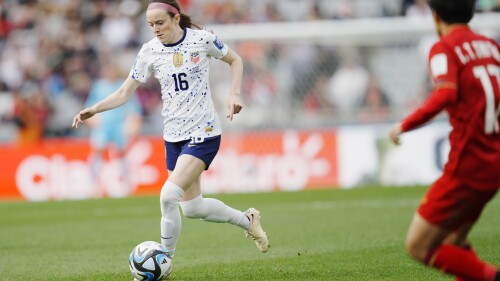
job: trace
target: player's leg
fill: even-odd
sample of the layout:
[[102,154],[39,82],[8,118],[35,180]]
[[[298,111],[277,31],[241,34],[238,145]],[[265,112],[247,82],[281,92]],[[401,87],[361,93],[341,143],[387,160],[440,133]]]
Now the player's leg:
[[173,257],[177,241],[179,237],[181,226],[181,218],[179,208],[179,203],[185,192],[200,175],[205,168],[205,164],[194,157],[189,155],[181,155],[177,160],[174,170],[169,173],[169,177],[162,188],[160,196],[161,214],[162,214],[161,223],[161,243],[166,246]]
[[104,153],[107,143],[107,136],[105,131],[100,128],[94,128],[91,132],[90,138],[91,150],[89,158],[89,162],[91,178],[95,190],[94,195],[96,197],[103,197],[104,192],[101,180],[101,172],[103,168],[104,160]]
[[[467,237],[474,224],[475,223],[469,222],[467,223],[466,223],[456,231],[451,232],[445,239],[443,243],[444,244],[455,245],[471,253],[475,256],[478,257],[471,244],[467,241]],[[458,277],[456,277],[455,281],[466,281],[468,280]]]
[[460,228],[455,231],[449,233],[445,238],[443,242],[445,244],[450,244],[458,246],[464,248],[471,248],[470,244],[467,240],[468,235],[472,228],[474,224],[474,222],[465,222]]
[[212,198],[204,198],[201,192],[200,182],[201,176],[191,186],[185,193],[180,205],[185,216],[189,218],[198,218],[208,222],[229,223],[245,229],[246,236],[254,240],[258,248],[261,252],[267,252],[269,245],[267,235],[262,228],[260,221],[260,212],[253,208],[248,209],[245,213],[228,206],[220,200]]
[[228,206],[220,200],[213,198],[204,198],[201,192],[200,182],[201,180],[201,176],[192,183],[190,187],[185,193],[181,201],[180,205],[184,215],[189,218],[197,219],[201,219],[208,222],[225,223],[229,223],[240,227],[247,230],[250,224],[249,220],[244,213]]
[[118,127],[113,135],[111,142],[115,145],[115,149],[113,150],[114,156],[113,158],[117,160],[119,165],[119,181],[125,185],[125,188],[130,188],[131,181],[130,180],[129,173],[128,164],[126,160],[126,156],[128,140],[124,132],[124,127]]
[[99,185],[100,171],[102,170],[103,162],[103,156],[104,152],[103,148],[97,147],[91,147],[92,150],[89,157],[89,161],[91,173],[92,180],[94,184]]
[[448,176],[443,176],[429,189],[412,222],[409,229],[406,244],[409,254],[421,262],[462,279],[463,280],[494,280],[497,270],[496,268],[482,261],[472,252],[464,248],[468,233],[473,224],[478,218],[484,206],[493,196],[495,192],[478,192],[465,186],[459,181]]
[[414,218],[411,224],[406,243],[408,252],[414,258],[427,265],[456,276],[460,280],[489,280],[494,281],[497,272],[496,268],[479,260],[477,256],[472,252],[460,246],[449,244],[440,243],[448,233],[447,231],[429,223],[417,213]]
[[411,223],[407,234],[406,243],[406,247],[407,251],[412,257],[421,262],[425,262],[428,258],[427,256],[431,249],[433,249],[439,246],[447,235],[447,231],[444,230],[428,222],[417,213],[415,213]]

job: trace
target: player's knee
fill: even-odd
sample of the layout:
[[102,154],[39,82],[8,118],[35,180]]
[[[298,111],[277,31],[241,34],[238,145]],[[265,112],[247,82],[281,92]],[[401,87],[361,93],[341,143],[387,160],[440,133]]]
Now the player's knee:
[[197,206],[188,206],[190,207],[183,206],[181,208],[184,216],[191,219],[203,218],[203,214],[201,212],[201,208]]
[[160,196],[160,204],[164,206],[169,205],[179,205],[180,200],[182,196],[182,193],[178,192],[180,191],[175,189],[177,188],[173,188],[169,187],[170,183],[167,181],[164,185],[161,191]]
[[183,214],[185,217],[193,219],[201,218],[202,219],[206,217],[202,210],[203,210],[202,203],[203,205],[203,198],[200,196],[196,198],[188,201],[182,202],[180,204]]
[[412,257],[417,260],[423,263],[427,262],[426,261],[426,258],[428,254],[429,250],[421,245],[418,241],[414,240],[407,239],[405,244],[407,253]]

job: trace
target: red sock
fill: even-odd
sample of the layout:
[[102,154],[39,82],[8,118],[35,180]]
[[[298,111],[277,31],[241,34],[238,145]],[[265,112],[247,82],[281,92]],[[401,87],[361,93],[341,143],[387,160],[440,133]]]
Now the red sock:
[[472,281],[493,281],[497,272],[497,268],[482,261],[473,253],[467,250],[457,246],[443,244],[434,251],[432,256],[430,265],[444,272],[454,275],[459,278]]
[[[477,254],[474,250],[470,244],[465,245],[467,246],[460,247],[463,249],[471,253],[477,258],[478,258]],[[466,281],[468,280],[458,277],[456,277],[455,281]]]

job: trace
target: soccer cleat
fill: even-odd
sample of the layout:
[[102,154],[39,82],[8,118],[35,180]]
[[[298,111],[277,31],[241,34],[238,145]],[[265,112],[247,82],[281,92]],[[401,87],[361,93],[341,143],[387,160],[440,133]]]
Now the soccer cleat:
[[262,228],[260,221],[260,212],[253,208],[251,208],[246,211],[245,215],[249,218],[250,224],[249,229],[245,233],[246,237],[254,240],[256,245],[259,250],[263,253],[267,252],[270,246],[269,241],[267,235]]

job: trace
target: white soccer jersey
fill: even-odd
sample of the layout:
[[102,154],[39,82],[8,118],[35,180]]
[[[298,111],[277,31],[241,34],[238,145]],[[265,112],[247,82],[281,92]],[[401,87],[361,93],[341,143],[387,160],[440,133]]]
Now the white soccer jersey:
[[186,27],[183,37],[179,42],[172,44],[162,44],[156,37],[143,45],[130,72],[131,77],[143,83],[146,82],[152,72],[161,84],[161,91],[163,103],[162,114],[164,118],[164,129],[163,136],[166,141],[175,142],[189,139],[193,137],[208,137],[221,135],[221,126],[220,121],[213,105],[209,83],[209,63],[211,56],[220,59],[228,53],[228,47],[218,40],[217,36],[204,30],[194,30]]

